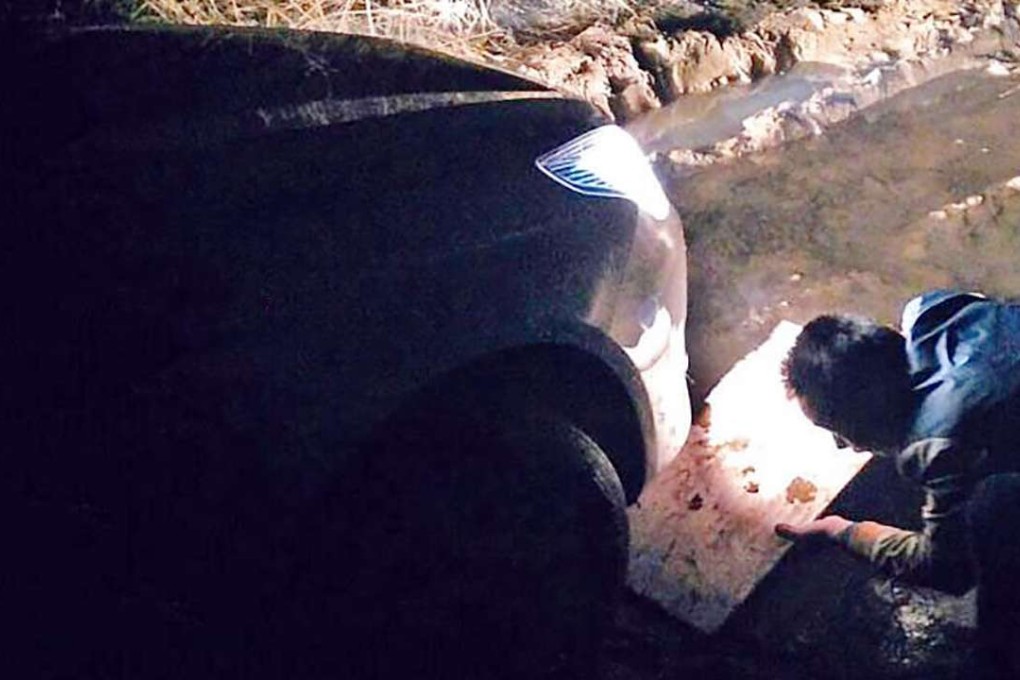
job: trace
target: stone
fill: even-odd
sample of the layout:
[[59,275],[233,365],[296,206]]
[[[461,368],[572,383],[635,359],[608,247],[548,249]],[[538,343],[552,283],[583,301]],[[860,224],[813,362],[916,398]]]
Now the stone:
[[670,71],[670,82],[667,84],[671,95],[675,97],[686,94],[711,91],[713,82],[721,78],[726,78],[734,72],[728,56],[718,38],[714,34],[703,32],[692,32],[682,36],[678,41],[670,57],[673,62]]
[[820,10],[824,23],[842,26],[848,22],[850,18],[847,14],[839,11],[829,10]]
[[523,59],[526,74],[540,79],[553,87],[588,100],[610,119],[624,121],[658,107],[661,103],[652,85],[654,77],[642,69],[627,38],[602,25],[596,25],[588,28],[569,41],[532,48]]
[[649,74],[642,70],[633,52],[630,42],[624,37],[613,33],[602,27],[597,26],[588,29],[577,36],[574,41],[583,52],[602,68],[609,85],[609,105],[616,119],[626,120],[658,107],[660,103],[651,85],[652,79]]
[[670,47],[664,70],[666,75],[665,90],[670,99],[689,94],[708,92],[718,86],[736,82],[749,82],[762,76],[771,74],[785,66],[787,61],[778,56],[776,46],[769,37],[754,33],[720,39],[711,33],[701,32],[690,32],[675,40]]
[[799,18],[803,19],[805,27],[811,28],[817,31],[822,31],[825,27],[825,21],[822,14],[819,10],[807,8],[802,8],[793,14]]
[[646,83],[635,82],[628,85],[609,99],[610,106],[617,120],[629,120],[662,106],[650,85]]
[[660,35],[655,39],[639,41],[636,50],[644,62],[649,64],[654,68],[660,68],[668,63],[670,55],[670,48],[669,43],[664,36]]
[[841,9],[843,13],[848,16],[851,21],[857,23],[862,23],[866,21],[868,17],[866,13],[863,9],[856,7],[846,7]]

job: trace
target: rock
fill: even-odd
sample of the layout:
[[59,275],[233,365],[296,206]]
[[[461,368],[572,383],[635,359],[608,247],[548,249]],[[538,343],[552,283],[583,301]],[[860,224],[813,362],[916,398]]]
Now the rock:
[[670,99],[687,94],[708,92],[718,86],[734,82],[745,82],[776,71],[778,64],[774,48],[761,35],[731,36],[721,40],[712,33],[693,31],[685,34],[670,43],[666,70],[667,80],[663,88]]
[[819,49],[820,40],[816,32],[799,28],[791,28],[786,35],[787,41],[791,48],[790,53],[794,63],[802,61],[813,61],[818,60],[823,51]]
[[695,92],[706,92],[712,89],[712,83],[732,71],[729,61],[717,37],[710,33],[692,32],[681,36],[670,56],[672,63],[667,89],[672,97]]
[[654,68],[660,68],[668,63],[670,52],[670,46],[665,36],[660,35],[652,40],[643,40],[638,42],[636,50],[639,57],[647,64]]
[[866,21],[868,17],[864,10],[858,7],[848,7],[842,8],[842,12],[853,22],[858,23],[862,23]]
[[803,8],[791,13],[791,17],[802,22],[802,27],[812,30],[821,31],[825,29],[825,21],[823,15],[819,10],[807,8]]
[[635,57],[629,40],[600,26],[594,26],[579,34],[574,40],[580,49],[604,69],[609,85],[609,105],[616,118],[625,120],[658,107],[660,103],[651,85],[652,79],[650,75],[641,69]]
[[532,47],[525,61],[525,74],[541,79],[553,87],[588,100],[608,117],[617,120],[626,120],[658,107],[660,102],[652,86],[653,77],[641,68],[635,56],[629,40],[601,24],[590,27],[568,41],[545,46]]
[[747,49],[750,56],[751,66],[751,78],[756,79],[768,75],[774,74],[779,70],[777,58],[774,52],[761,36],[757,35],[750,35],[747,40]]
[[846,14],[840,11],[828,10],[819,10],[825,23],[841,26],[845,24],[849,21],[850,17]]
[[519,57],[521,62],[520,69],[525,76],[542,81],[551,87],[570,95],[586,99],[608,117],[613,115],[609,103],[611,91],[605,69],[591,57],[570,43],[561,43],[552,45],[539,45],[531,47]]
[[614,114],[618,120],[628,120],[659,107],[660,102],[648,83],[635,83],[628,85],[610,98],[609,104]]

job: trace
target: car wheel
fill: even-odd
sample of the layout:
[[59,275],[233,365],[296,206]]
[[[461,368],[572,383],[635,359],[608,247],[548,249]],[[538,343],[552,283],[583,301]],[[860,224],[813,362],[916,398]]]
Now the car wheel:
[[346,584],[347,642],[356,643],[361,669],[376,677],[569,677],[594,665],[600,638],[611,621],[626,567],[628,533],[622,486],[609,460],[593,440],[567,420],[540,414],[494,415],[465,408],[419,410],[386,430],[364,458],[346,504],[350,574]]

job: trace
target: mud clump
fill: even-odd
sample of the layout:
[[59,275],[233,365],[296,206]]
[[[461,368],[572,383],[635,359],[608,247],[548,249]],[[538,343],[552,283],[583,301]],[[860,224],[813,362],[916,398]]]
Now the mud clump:
[[796,502],[807,503],[813,501],[817,494],[817,488],[815,484],[801,477],[797,477],[786,487],[786,501],[791,504]]
[[628,120],[662,105],[654,89],[652,75],[642,69],[636,60],[629,38],[605,26],[595,24],[566,42],[536,44],[522,50],[520,70],[526,75],[537,78],[556,88],[585,98],[608,117],[618,120]]
[[799,62],[824,62],[862,72],[917,60],[938,59],[981,40],[981,35],[990,31],[1002,39],[987,52],[1016,50],[1016,39],[1020,34],[1020,4],[998,0],[980,0],[964,3],[947,0],[893,0],[888,2],[828,3],[822,8],[804,7],[783,11],[742,13],[737,9],[709,11],[693,3],[682,3],[682,16],[665,16],[638,12],[631,20],[614,25],[596,24],[567,39],[537,42],[514,51],[510,61],[519,62],[522,74],[542,80],[568,93],[581,95],[618,121],[626,121],[686,95],[704,93],[732,83],[748,83],[772,74],[783,73]]

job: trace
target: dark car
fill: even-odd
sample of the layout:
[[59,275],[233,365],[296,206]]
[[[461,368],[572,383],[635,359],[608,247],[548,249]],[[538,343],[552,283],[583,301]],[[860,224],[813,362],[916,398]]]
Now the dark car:
[[683,228],[633,140],[589,107],[517,76],[377,39],[307,33],[142,27],[75,30],[6,46],[20,77],[6,91],[4,272],[10,280],[3,412],[9,424],[7,494],[19,523],[8,555],[20,653],[34,672],[18,677],[527,677],[572,672],[589,664],[626,570],[626,503],[634,501],[651,474],[677,453],[690,425],[685,353],[686,272]]

